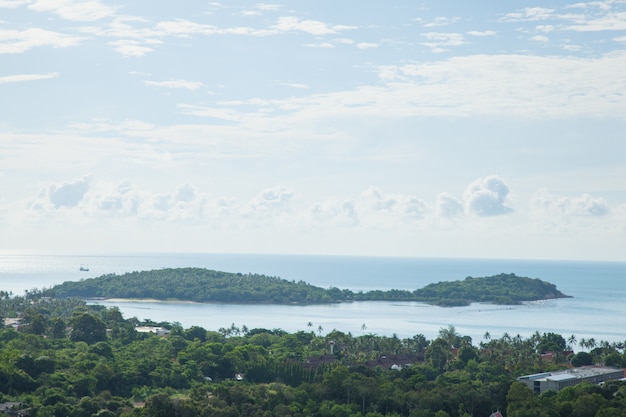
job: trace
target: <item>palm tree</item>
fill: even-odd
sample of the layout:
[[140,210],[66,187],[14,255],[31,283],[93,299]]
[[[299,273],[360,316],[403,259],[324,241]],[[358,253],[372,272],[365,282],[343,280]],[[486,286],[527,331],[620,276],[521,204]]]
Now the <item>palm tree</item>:
[[594,338],[592,337],[587,340],[587,344],[588,348],[593,350],[597,345],[597,344]]
[[320,337],[323,331],[323,327],[320,325],[319,325],[317,330],[319,335]]
[[598,346],[602,349],[602,353],[605,355],[606,355],[612,352],[613,350],[610,342],[605,340],[601,340],[598,344]]
[[569,336],[568,341],[569,347],[572,351],[574,347],[577,343],[577,340],[575,335],[573,334]]

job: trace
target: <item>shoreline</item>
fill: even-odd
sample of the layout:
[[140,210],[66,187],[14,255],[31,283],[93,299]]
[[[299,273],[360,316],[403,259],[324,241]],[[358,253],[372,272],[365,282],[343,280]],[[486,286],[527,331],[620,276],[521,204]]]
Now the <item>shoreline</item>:
[[88,303],[106,302],[111,303],[152,303],[175,304],[210,304],[208,303],[202,303],[193,301],[172,299],[167,300],[163,300],[146,298],[85,298],[84,300]]

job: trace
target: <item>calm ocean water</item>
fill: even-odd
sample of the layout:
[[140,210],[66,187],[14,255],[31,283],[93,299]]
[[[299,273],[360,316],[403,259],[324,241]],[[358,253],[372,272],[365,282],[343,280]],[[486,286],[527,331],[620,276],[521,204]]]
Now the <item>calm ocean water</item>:
[[[443,308],[417,303],[367,302],[315,306],[237,305],[142,302],[101,302],[103,305],[117,305],[125,316],[158,321],[180,322],[185,328],[196,324],[212,331],[229,325],[283,329],[290,332],[311,329],[306,325],[311,322],[315,332],[321,325],[323,334],[334,329],[358,335],[366,333],[407,337],[420,333],[434,339],[442,327],[454,325],[460,334],[471,336],[476,344],[487,331],[495,338],[507,333],[527,337],[536,331],[559,333],[567,337],[573,333],[579,339],[593,337],[597,340],[626,341],[626,263],[522,260],[446,259],[328,256],[194,254],[83,256],[0,254],[0,289],[18,294],[33,288],[46,288],[63,282],[95,277],[105,274],[174,267],[202,267],[230,272],[257,273],[293,280],[303,280],[317,286],[356,290],[387,289],[416,289],[433,282],[463,279],[468,276],[481,276],[509,273],[541,279],[556,284],[559,290],[575,298],[527,303],[520,306],[498,306],[477,303],[467,307]],[[89,272],[78,271],[81,265],[89,268]]]

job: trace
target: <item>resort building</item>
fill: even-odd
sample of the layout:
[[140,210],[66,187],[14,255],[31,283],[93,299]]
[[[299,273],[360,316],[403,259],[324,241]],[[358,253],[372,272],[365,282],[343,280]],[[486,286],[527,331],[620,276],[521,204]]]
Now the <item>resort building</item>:
[[620,368],[597,366],[583,366],[585,367],[572,368],[560,371],[548,372],[541,373],[523,376],[517,378],[518,381],[524,383],[536,393],[541,393],[550,390],[558,391],[566,387],[575,385],[584,382],[599,384],[611,380],[618,380],[624,378],[624,370]]
[[163,327],[147,326],[139,326],[134,328],[136,331],[142,333],[153,333],[157,335],[158,336],[167,336],[170,332],[169,330]]

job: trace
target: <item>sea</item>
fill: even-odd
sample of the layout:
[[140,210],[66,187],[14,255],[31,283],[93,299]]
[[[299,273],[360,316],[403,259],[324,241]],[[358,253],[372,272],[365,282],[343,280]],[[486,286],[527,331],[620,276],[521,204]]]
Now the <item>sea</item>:
[[235,254],[189,254],[185,253],[155,254],[76,255],[48,254],[0,253],[0,289],[21,296],[25,291],[48,288],[66,281],[77,281],[106,274],[179,267],[199,267],[229,272],[254,273],[305,282],[325,288],[334,287],[356,291],[399,289],[413,290],[431,283],[508,273],[539,279],[552,283],[571,298],[531,302],[510,306],[476,303],[463,307],[439,307],[417,302],[358,302],[323,305],[266,305],[110,300],[89,301],[101,305],[118,307],[125,317],[180,324],[184,327],[200,326],[208,330],[236,327],[279,329],[289,332],[312,331],[323,335],[335,330],[355,335],[372,334],[407,338],[420,334],[431,340],[437,337],[440,330],[453,325],[458,334],[471,337],[475,345],[489,334],[492,339],[506,335],[528,337],[537,332],[557,332],[567,339],[573,334],[577,340],[593,338],[597,341],[626,342],[626,262],[601,262],[561,260],[473,259],[299,255]]

